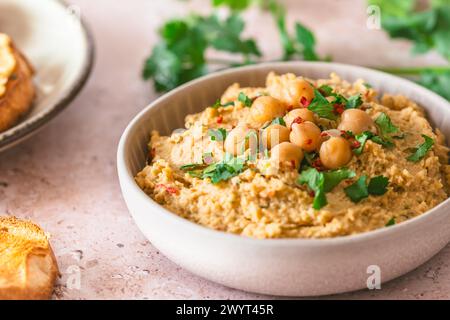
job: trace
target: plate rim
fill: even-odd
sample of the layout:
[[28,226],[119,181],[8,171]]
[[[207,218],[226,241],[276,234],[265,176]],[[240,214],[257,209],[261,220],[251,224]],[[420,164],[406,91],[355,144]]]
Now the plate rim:
[[[80,29],[84,36],[87,46],[86,53],[86,60],[78,76],[72,85],[68,89],[66,94],[59,98],[58,100],[48,111],[34,119],[30,119],[28,124],[27,121],[22,121],[1,134],[7,134],[9,130],[13,130],[21,124],[26,124],[15,132],[1,140],[0,141],[0,153],[8,149],[13,147],[29,138],[43,128],[54,118],[70,105],[70,104],[82,90],[89,78],[92,72],[94,64],[96,51],[94,38],[91,29],[84,19],[80,15],[79,20],[81,28]],[[66,7],[70,4],[65,0],[52,0],[61,6]]]

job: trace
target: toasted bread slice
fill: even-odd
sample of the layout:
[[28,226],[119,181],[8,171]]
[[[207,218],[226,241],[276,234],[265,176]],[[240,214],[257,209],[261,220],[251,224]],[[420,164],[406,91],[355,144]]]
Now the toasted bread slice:
[[12,43],[11,48],[16,62],[16,66],[14,71],[7,81],[5,93],[0,98],[0,132],[4,131],[16,125],[19,120],[30,111],[35,95],[35,89],[32,78],[34,71],[31,65],[25,57]]
[[51,297],[55,281],[59,274],[55,257],[48,240],[48,237],[42,229],[31,222],[9,217],[0,217],[0,300],[29,300],[48,299]]

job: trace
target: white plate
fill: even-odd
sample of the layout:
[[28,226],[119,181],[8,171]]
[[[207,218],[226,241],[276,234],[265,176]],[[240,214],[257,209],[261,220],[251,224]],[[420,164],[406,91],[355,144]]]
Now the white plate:
[[85,83],[90,73],[93,63],[94,47],[92,38],[80,18],[80,13],[77,7],[67,5],[61,1],[53,0],[0,0],[0,32],[10,35],[19,48],[30,61],[36,71],[35,80],[38,91],[37,97],[32,110],[21,122],[12,128],[0,134],[0,152],[28,138],[67,106],[79,92]]
[[141,231],[164,254],[178,264],[194,273],[214,281],[234,288],[266,294],[293,296],[308,296],[340,293],[365,288],[371,273],[381,271],[380,280],[385,282],[412,270],[429,259],[450,241],[450,200],[445,201],[425,214],[394,226],[358,235],[326,239],[275,239],[261,240],[246,238],[205,228],[173,214],[155,202],[138,187],[133,178],[144,166],[147,152],[146,148],[151,130],[158,130],[165,134],[184,125],[183,117],[189,113],[198,112],[215,102],[229,84],[238,82],[245,86],[262,86],[267,73],[271,71],[282,73],[291,72],[313,78],[327,78],[331,72],[336,72],[345,79],[351,81],[363,78],[380,92],[401,93],[416,101],[426,109],[432,124],[440,128],[450,142],[450,105],[445,99],[410,81],[369,69],[332,63],[292,62],[264,64],[240,68],[213,74],[185,85],[163,96],[139,113],[123,133],[118,149],[118,172],[123,195],[129,209]]

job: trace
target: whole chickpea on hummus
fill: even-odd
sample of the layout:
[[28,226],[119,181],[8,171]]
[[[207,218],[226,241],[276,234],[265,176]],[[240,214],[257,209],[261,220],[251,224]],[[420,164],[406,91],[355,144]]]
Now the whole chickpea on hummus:
[[311,80],[291,74],[279,75],[270,72],[264,88],[241,88],[239,84],[231,85],[216,103],[203,111],[186,117],[186,131],[173,133],[170,137],[153,132],[149,145],[151,156],[147,165],[136,177],[137,184],[151,197],[163,206],[184,218],[209,228],[255,238],[322,238],[349,235],[391,226],[422,214],[447,199],[449,178],[448,149],[440,131],[431,127],[422,108],[406,97],[386,94],[378,101],[376,92],[363,79],[351,84],[332,73],[329,79]]

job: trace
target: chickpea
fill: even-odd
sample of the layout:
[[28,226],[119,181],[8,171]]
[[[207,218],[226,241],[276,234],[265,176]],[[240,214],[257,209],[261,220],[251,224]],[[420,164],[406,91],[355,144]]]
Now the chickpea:
[[336,169],[341,167],[347,164],[352,158],[352,152],[350,144],[347,140],[341,137],[331,137],[330,139],[322,143],[320,150],[320,160],[325,167],[329,169]]
[[365,112],[359,109],[347,109],[342,113],[341,117],[341,121],[338,127],[339,130],[347,131],[351,131],[355,134],[359,134],[366,131],[370,131],[374,130],[374,122],[370,116]]
[[257,134],[251,135],[252,130],[245,126],[241,125],[235,128],[229,132],[225,140],[224,144],[224,148],[226,152],[236,156],[236,155],[240,155],[244,153],[248,148],[257,149]]
[[261,96],[256,99],[253,103],[250,111],[252,119],[256,122],[260,124],[270,121],[277,117],[282,117],[286,111],[286,108],[282,102],[272,97],[268,96]]
[[271,153],[271,159],[278,164],[286,164],[297,169],[299,168],[300,164],[303,159],[304,155],[302,149],[294,144],[289,142],[283,142],[278,144],[272,148]]
[[290,130],[286,127],[282,125],[277,124],[273,124],[263,130],[261,136],[262,141],[263,145],[269,149],[273,148],[276,145],[283,142],[289,141]]
[[309,121],[315,123],[314,113],[311,111],[305,108],[300,108],[290,111],[284,118],[287,128],[291,128],[292,123],[295,119],[300,117],[303,121]]
[[321,141],[321,131],[319,127],[310,121],[307,121],[299,124],[295,122],[292,126],[292,130],[290,134],[290,141],[304,150],[310,152],[317,149],[320,145]]
[[291,103],[294,108],[303,107],[301,102],[303,97],[306,101],[310,102],[315,96],[314,89],[309,82],[304,79],[296,79],[290,83],[288,87],[288,93]]

